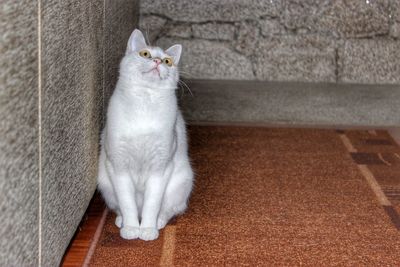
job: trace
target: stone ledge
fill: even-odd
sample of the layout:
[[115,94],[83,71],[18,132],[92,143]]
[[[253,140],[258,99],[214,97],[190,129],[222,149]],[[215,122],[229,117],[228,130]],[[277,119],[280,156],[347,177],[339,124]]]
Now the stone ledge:
[[400,85],[371,85],[349,84],[284,82],[234,81],[221,81],[192,80],[187,82],[194,96],[187,93],[180,99],[181,104],[186,120],[196,123],[200,122],[261,123],[288,125],[338,126],[377,127],[395,127],[400,125],[400,115],[397,110],[400,105]]

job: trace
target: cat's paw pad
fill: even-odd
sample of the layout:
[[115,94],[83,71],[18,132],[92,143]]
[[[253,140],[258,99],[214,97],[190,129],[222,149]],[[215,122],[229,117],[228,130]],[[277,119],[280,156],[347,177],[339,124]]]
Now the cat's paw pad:
[[140,228],[140,233],[139,238],[146,241],[153,240],[157,239],[159,235],[159,231],[155,228],[151,228],[149,227],[147,228]]
[[129,226],[125,226],[120,229],[120,236],[125,239],[135,239],[139,237],[140,233],[140,228],[138,227]]
[[162,229],[167,225],[168,221],[163,218],[158,218],[157,225],[158,230],[161,230]]
[[115,225],[119,228],[123,227],[122,226],[122,216],[117,216],[115,220]]

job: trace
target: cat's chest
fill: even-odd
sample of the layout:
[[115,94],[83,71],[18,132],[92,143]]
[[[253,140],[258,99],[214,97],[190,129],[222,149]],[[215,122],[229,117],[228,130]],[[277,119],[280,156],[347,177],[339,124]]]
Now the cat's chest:
[[152,160],[159,157],[167,158],[171,153],[173,146],[175,133],[174,130],[176,119],[176,106],[162,102],[158,104],[149,101],[126,101],[116,96],[112,100],[108,115],[107,130],[107,142],[110,153],[124,162],[126,161],[147,164],[147,160]]
[[147,155],[152,158],[154,154],[160,153],[159,154],[167,153],[174,139],[174,128],[172,122],[167,122],[165,117],[164,121],[159,117],[150,116],[147,114],[142,116],[128,117],[118,122],[114,128],[114,144],[126,153],[137,153],[144,157]]
[[123,115],[121,114],[120,118],[122,118],[120,123],[126,126],[134,132],[151,132],[164,131],[171,127],[175,123],[176,115],[176,110],[171,107],[166,107],[154,105],[147,104],[145,105],[139,105],[128,109],[124,111]]
[[117,124],[118,131],[121,138],[129,139],[134,142],[137,142],[144,139],[150,139],[161,140],[168,139],[172,133],[173,129],[173,120],[167,117],[163,117],[162,114],[136,114],[138,113],[125,116],[125,118],[120,120]]

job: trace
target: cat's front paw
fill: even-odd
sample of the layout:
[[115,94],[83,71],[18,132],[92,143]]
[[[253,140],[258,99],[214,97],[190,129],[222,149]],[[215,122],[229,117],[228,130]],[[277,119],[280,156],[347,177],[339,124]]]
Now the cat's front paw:
[[140,228],[138,227],[129,226],[125,226],[120,229],[120,236],[125,239],[135,239],[139,237],[140,233]]
[[119,228],[123,227],[122,226],[122,216],[120,215],[116,217],[115,221],[115,225]]
[[139,238],[146,241],[154,240],[158,238],[159,234],[159,233],[158,229],[154,228],[146,227],[144,228],[140,228],[140,233]]

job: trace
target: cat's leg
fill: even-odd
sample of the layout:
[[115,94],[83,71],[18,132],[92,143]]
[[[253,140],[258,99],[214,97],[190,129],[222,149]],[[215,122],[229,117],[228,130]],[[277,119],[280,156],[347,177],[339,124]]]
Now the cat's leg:
[[120,214],[117,213],[117,218],[115,223],[120,225],[120,234],[122,238],[127,239],[134,239],[139,237],[140,230],[139,225],[138,212],[135,199],[135,189],[128,171],[119,169],[118,171],[110,166],[112,179],[111,180],[115,191],[119,209]]
[[186,210],[189,197],[192,190],[193,182],[193,173],[189,164],[189,162],[181,164],[180,168],[176,168],[172,175],[165,192],[162,207],[158,217],[157,225],[158,229],[164,228],[170,219],[175,216],[181,214]]
[[140,227],[140,234],[139,238],[143,240],[153,240],[158,238],[159,232],[157,226],[157,221],[160,210],[162,203],[164,193],[169,179],[172,171],[172,167],[170,165],[164,173],[160,172],[151,174],[146,183],[142,213],[142,219]]

